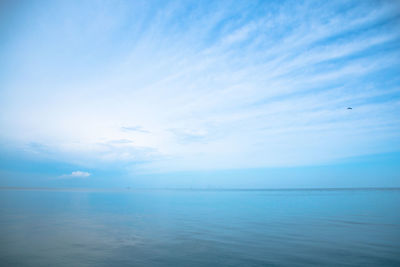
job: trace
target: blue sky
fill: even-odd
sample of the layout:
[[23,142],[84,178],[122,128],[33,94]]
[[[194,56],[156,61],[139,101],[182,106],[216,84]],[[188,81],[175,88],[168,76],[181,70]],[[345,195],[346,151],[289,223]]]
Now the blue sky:
[[287,187],[400,186],[400,47],[400,4],[394,1],[19,1],[1,1],[0,13],[0,186],[67,186],[90,187],[130,186],[151,187]]

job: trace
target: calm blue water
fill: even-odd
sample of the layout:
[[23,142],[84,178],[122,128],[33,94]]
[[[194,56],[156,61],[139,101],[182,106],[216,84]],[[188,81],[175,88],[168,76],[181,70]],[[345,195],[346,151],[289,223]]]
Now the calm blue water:
[[327,266],[400,266],[400,190],[331,190],[253,191],[127,191],[116,192],[0,190],[0,265],[5,266],[302,266],[306,265]]

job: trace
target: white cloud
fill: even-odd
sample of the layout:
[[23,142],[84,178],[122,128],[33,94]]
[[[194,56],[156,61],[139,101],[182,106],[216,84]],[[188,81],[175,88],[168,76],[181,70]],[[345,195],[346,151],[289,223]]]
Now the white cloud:
[[70,174],[65,174],[59,177],[62,178],[86,178],[92,175],[88,172],[82,171],[74,171]]

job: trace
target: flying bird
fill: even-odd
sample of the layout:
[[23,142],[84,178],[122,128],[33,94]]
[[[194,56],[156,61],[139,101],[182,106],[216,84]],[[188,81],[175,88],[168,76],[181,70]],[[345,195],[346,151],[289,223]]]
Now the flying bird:
[[351,110],[353,108],[351,107],[347,107],[348,110]]

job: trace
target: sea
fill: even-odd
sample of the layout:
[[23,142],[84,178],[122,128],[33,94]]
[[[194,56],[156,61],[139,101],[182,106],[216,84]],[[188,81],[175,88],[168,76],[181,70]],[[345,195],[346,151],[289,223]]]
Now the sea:
[[400,189],[381,189],[377,188],[355,189],[212,190],[176,189],[139,190],[129,189],[118,190],[20,188],[1,188],[0,193],[0,266],[203,266],[400,266]]

